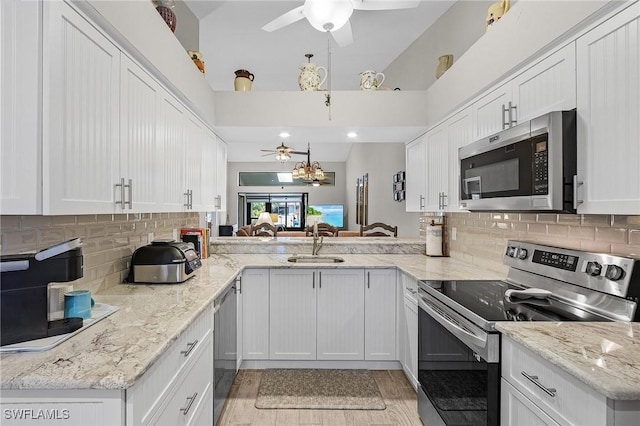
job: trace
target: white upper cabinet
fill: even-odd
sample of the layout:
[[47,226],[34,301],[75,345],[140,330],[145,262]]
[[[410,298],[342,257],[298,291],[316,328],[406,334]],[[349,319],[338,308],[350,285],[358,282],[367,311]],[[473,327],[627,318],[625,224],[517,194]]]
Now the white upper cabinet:
[[[203,123],[191,114],[187,113],[187,120],[186,139],[183,144],[184,172],[184,191],[186,195],[186,210],[194,210],[199,211],[203,209],[202,166],[202,150],[206,137],[206,129]],[[192,160],[189,153],[194,153],[198,158]]]
[[120,123],[120,177],[122,181],[117,187],[121,194],[116,194],[116,211],[131,212],[162,212],[157,181],[162,177],[163,168],[161,161],[163,154],[158,143],[158,113],[160,94],[160,86],[143,70],[126,56],[122,55]]
[[640,214],[640,23],[638,2],[629,7],[587,33],[577,40],[578,166],[578,189],[577,193],[578,213],[599,214]]
[[43,148],[43,213],[48,214],[80,214],[114,212],[116,199],[123,192],[114,190],[116,184],[120,183],[119,143],[120,50],[107,39],[83,18],[63,2],[45,2],[44,35],[46,46],[43,50],[43,124],[42,128]]
[[201,211],[212,211],[216,210],[217,196],[217,175],[218,171],[216,161],[218,146],[217,138],[213,132],[208,129],[205,129],[200,160],[201,173],[202,205]]
[[523,122],[537,117],[552,111],[570,110],[576,107],[576,64],[575,43],[572,42],[534,65],[514,78],[511,85],[512,91],[511,99],[514,110],[511,118],[518,122]]
[[184,141],[186,137],[186,109],[174,97],[163,89],[160,101],[159,114],[160,112],[159,123],[160,127],[158,141],[160,149],[163,153],[164,170],[161,181],[161,195],[162,203],[166,211],[181,211],[186,207],[187,199],[184,181],[185,156],[184,147]]
[[449,166],[448,185],[448,190],[443,198],[444,210],[452,212],[459,211],[460,191],[460,165],[458,149],[472,142],[472,120],[471,107],[467,108],[457,113],[446,122],[448,142],[448,162]]
[[222,139],[217,138],[216,171],[216,192],[215,210],[224,212],[227,211],[227,145]]
[[406,187],[405,191],[406,209],[407,212],[419,212],[424,211],[425,206],[426,186],[426,134],[406,145],[406,164],[405,181]]
[[0,214],[37,214],[42,212],[42,180],[40,164],[41,154],[41,134],[38,107],[40,100],[39,70],[40,64],[38,55],[33,53],[39,51],[42,35],[42,2],[0,1],[0,8]]
[[576,107],[576,85],[575,72],[576,64],[574,43],[570,43],[561,49],[541,60],[479,99],[473,103],[473,140],[481,139],[522,122],[555,110],[568,110]]
[[430,130],[426,135],[425,149],[426,155],[426,204],[424,210],[431,212],[444,210],[444,206],[443,199],[448,191],[449,168],[453,166],[449,164],[449,151],[446,125],[443,123]]

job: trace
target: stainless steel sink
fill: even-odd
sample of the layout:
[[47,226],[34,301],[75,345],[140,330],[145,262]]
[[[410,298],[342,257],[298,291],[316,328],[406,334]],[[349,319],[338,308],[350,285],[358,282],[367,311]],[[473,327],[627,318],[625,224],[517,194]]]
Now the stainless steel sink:
[[287,260],[294,263],[340,263],[344,262],[344,258],[333,256],[290,256]]

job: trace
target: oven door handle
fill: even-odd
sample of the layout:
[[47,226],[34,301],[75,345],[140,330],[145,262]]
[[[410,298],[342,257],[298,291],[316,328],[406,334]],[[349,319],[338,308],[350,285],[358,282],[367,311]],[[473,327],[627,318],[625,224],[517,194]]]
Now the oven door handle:
[[428,314],[454,335],[463,341],[470,340],[479,347],[485,348],[487,344],[487,340],[477,336],[465,330],[458,325],[450,321],[431,307],[422,295],[420,295],[420,307],[425,310]]

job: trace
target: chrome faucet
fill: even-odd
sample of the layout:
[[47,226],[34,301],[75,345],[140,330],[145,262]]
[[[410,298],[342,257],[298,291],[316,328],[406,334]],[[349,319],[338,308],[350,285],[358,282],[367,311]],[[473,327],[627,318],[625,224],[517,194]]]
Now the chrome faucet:
[[318,236],[319,238],[318,232],[314,232],[313,235],[313,243],[312,254],[313,256],[317,255],[323,244],[323,237],[320,237],[320,241],[318,244]]

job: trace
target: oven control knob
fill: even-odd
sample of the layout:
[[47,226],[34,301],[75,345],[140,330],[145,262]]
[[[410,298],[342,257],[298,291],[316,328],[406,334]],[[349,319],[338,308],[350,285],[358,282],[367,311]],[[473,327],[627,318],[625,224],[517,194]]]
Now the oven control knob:
[[599,276],[602,270],[602,265],[601,265],[597,262],[593,261],[595,262],[588,262],[586,268],[586,273],[592,276]]
[[509,309],[505,310],[505,315],[507,320],[510,321],[515,321],[515,313],[512,309]]
[[517,257],[522,260],[527,259],[528,253],[527,249],[521,248],[518,250]]
[[527,321],[527,317],[522,313],[518,313],[516,316],[516,321]]
[[517,251],[516,247],[510,246],[508,246],[507,249],[506,254],[508,257],[515,258],[516,256],[516,251]]
[[614,281],[618,280],[623,277],[624,273],[624,271],[621,267],[614,265],[607,265],[607,267],[605,273],[606,278],[610,279],[610,280]]

